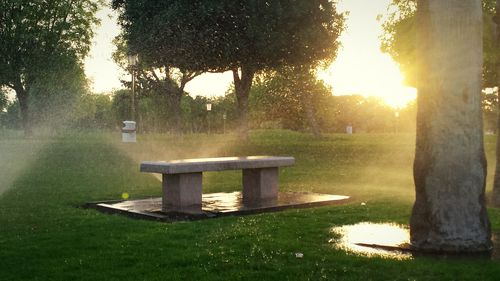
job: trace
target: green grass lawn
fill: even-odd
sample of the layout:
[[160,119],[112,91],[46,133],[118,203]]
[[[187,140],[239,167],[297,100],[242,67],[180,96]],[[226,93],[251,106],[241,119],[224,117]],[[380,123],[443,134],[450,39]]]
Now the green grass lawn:
[[[177,137],[160,135],[140,136],[138,144],[121,144],[119,135],[73,135],[45,140],[34,157],[20,157],[21,171],[0,196],[0,280],[293,280],[499,280],[500,265],[499,261],[428,258],[418,258],[406,261],[359,256],[336,249],[327,241],[334,236],[330,231],[331,227],[365,221],[407,223],[413,198],[411,164],[414,151],[414,135],[329,135],[317,140],[307,135],[285,131],[258,131],[252,133],[248,143],[242,143],[233,136],[203,135]],[[86,202],[119,198],[124,191],[133,199],[160,195],[160,183],[152,175],[138,173],[138,161],[209,156],[250,155],[290,155],[296,157],[296,166],[280,170],[281,188],[285,190],[318,192],[351,195],[355,199],[347,205],[295,210],[264,214],[168,224],[137,220],[78,207]],[[206,173],[204,192],[234,191],[240,187],[238,172]],[[22,153],[29,144],[16,136],[0,137],[0,167],[7,167],[17,161],[16,157],[4,157],[6,151]],[[494,137],[486,137],[486,149],[490,165],[488,178],[490,186],[494,164]],[[493,231],[500,231],[500,212],[496,209],[489,209]],[[295,252],[304,252],[304,258],[296,259]]]
[[2,132],[0,129],[0,195],[11,187],[16,178],[22,174],[36,158],[39,152],[46,144],[48,140],[43,138],[37,139],[26,139],[20,138],[20,134],[9,131]]

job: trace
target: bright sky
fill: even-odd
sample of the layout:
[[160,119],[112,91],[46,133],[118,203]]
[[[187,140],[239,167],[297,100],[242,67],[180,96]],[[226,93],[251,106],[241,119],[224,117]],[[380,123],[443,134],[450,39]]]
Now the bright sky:
[[360,94],[364,96],[377,96],[382,98],[390,105],[396,108],[405,106],[408,102],[416,98],[416,89],[404,86],[404,78],[400,71],[398,66],[389,55],[381,53],[379,37],[382,33],[381,23],[376,20],[377,16],[386,14],[390,0],[342,0],[338,7],[340,11],[350,11],[346,24],[348,28],[341,37],[342,47],[335,62],[324,72],[319,74],[320,78],[332,86],[335,95]]
[[[333,87],[333,94],[338,95],[360,94],[366,96],[378,96],[382,98],[390,105],[396,108],[401,107],[416,97],[416,89],[403,86],[403,77],[396,63],[388,56],[380,52],[380,43],[378,37],[382,31],[379,23],[376,19],[377,15],[385,13],[390,0],[341,0],[338,5],[339,11],[349,11],[346,30],[341,38],[343,46],[338,55],[337,59],[327,70],[320,73],[319,77]],[[131,79],[114,64],[111,57],[114,47],[111,41],[119,32],[119,28],[116,23],[116,16],[112,16],[111,10],[105,9],[99,13],[102,23],[94,40],[94,44],[89,57],[86,61],[86,71],[93,84],[93,91],[98,92],[108,92],[121,87],[119,79]],[[187,84],[186,91],[193,95],[216,96],[223,96],[232,81],[232,76],[229,72],[221,74],[204,74]]]
[[110,8],[105,8],[98,13],[98,16],[101,20],[101,25],[97,30],[89,56],[85,62],[85,68],[87,76],[92,82],[92,90],[97,93],[106,92],[121,88],[122,86],[119,80],[124,74],[118,66],[114,62],[112,58],[112,54],[115,49],[112,40],[121,32],[117,22],[116,16]]

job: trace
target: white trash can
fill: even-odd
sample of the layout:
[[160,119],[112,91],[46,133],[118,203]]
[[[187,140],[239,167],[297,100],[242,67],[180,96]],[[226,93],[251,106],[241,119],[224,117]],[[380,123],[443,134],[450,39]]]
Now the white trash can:
[[353,132],[353,127],[351,126],[347,126],[346,129],[346,133],[348,134],[352,134]]
[[122,129],[122,142],[136,142],[136,122],[134,121],[123,121],[124,126]]

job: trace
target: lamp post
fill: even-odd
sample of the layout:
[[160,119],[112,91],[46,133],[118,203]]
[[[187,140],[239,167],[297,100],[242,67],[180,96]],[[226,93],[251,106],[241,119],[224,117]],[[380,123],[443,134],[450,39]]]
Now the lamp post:
[[207,116],[208,130],[208,134],[210,134],[210,112],[212,108],[212,104],[210,103],[208,103],[206,104]]
[[225,134],[226,125],[226,121],[227,117],[226,113],[223,113],[223,134]]
[[135,120],[135,71],[137,66],[138,60],[138,55],[136,54],[129,54],[128,57],[129,69],[131,73],[132,77],[132,86],[131,105],[131,120]]

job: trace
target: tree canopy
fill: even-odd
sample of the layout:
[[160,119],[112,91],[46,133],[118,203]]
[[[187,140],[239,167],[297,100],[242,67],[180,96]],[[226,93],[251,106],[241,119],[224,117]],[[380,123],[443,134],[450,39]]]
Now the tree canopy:
[[99,22],[95,14],[102,2],[90,0],[73,0],[69,1],[55,0],[2,0],[0,6],[0,86],[5,86],[14,90],[19,101],[26,133],[29,129],[29,98],[33,86],[57,81],[48,82],[46,78],[51,76],[50,71],[60,71],[65,68],[69,71],[73,71],[75,66],[82,68],[81,61],[88,53],[93,35],[93,27]]
[[333,2],[327,0],[299,1],[284,0],[276,1],[265,1],[261,0],[243,1],[220,0],[216,1],[203,0],[191,1],[174,0],[166,1],[136,0],[132,1],[116,0],[112,3],[121,13],[120,20],[125,32],[125,36],[132,52],[140,53],[142,58],[158,65],[173,65],[182,69],[210,71],[226,71],[242,65],[250,65],[257,69],[277,67],[286,64],[306,64],[334,58],[339,44],[337,39],[343,29],[343,16],[337,13]]
[[[416,20],[417,0],[393,0],[389,7],[390,14],[385,20],[383,24],[384,33],[381,39],[382,43],[381,47],[382,51],[391,55],[395,61],[399,63],[406,77],[406,83],[415,87],[416,82],[415,77],[416,67]],[[484,25],[483,29],[483,59],[483,87],[492,87],[497,86],[498,82],[496,64],[500,53],[495,45],[494,24],[493,20],[495,13],[495,0],[483,0],[483,21]]]

